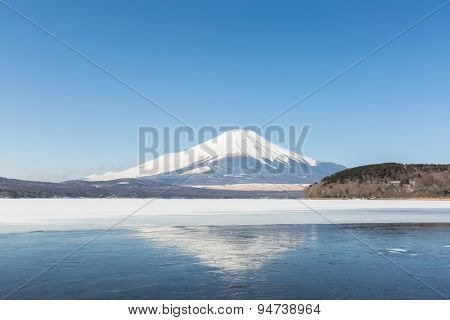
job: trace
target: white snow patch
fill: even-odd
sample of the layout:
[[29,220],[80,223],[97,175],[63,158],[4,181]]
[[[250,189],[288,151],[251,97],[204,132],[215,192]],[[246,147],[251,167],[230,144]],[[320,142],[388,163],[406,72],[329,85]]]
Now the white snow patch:
[[212,169],[208,166],[203,166],[205,167],[201,167],[197,168],[187,171],[186,171],[182,174],[194,174],[207,172],[211,170]]
[[406,249],[396,248],[391,248],[393,249],[388,249],[389,252],[402,253],[407,252],[407,251]]

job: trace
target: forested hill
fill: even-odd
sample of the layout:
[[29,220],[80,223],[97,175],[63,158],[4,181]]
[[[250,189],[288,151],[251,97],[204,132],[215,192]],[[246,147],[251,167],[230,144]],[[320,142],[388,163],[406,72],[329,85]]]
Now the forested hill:
[[305,190],[304,195],[307,198],[347,198],[382,199],[409,198],[450,198],[450,165],[414,164],[383,163],[383,164],[368,165],[344,170],[332,175],[323,178],[320,183],[316,183]]

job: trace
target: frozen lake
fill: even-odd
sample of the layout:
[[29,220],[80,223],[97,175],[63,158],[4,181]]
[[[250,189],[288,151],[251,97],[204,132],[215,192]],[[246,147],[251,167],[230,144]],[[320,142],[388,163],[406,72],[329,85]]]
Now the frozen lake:
[[313,224],[394,223],[450,223],[450,201],[379,200],[219,200],[157,199],[153,200],[135,199],[0,199],[0,232],[11,232],[95,229],[108,228],[124,218],[119,227],[164,226],[207,226],[232,225]]
[[0,298],[15,299],[442,299],[450,296],[450,203],[446,201],[313,201],[277,200],[126,200],[0,200]]

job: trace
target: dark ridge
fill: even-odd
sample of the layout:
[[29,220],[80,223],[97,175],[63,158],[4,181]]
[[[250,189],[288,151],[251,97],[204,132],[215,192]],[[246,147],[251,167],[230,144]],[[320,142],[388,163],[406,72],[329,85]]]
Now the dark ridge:
[[0,198],[201,198],[212,199],[216,198],[229,199],[276,198],[276,199],[301,198],[300,192],[264,191],[245,191],[223,190],[215,190],[168,184],[155,181],[139,179],[127,179],[99,182],[92,182],[77,180],[58,183],[29,181],[13,179],[0,178]]

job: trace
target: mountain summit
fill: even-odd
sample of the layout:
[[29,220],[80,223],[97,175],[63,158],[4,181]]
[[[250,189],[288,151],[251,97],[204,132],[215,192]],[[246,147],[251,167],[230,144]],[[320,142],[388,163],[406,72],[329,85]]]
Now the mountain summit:
[[219,184],[242,183],[266,183],[270,182],[283,183],[310,183],[318,181],[324,177],[346,168],[330,162],[320,162],[270,142],[251,130],[234,129],[224,132],[216,137],[181,152],[165,154],[137,166],[121,171],[90,175],[84,180],[93,181],[105,181],[121,179],[151,179],[162,181],[188,180],[188,184]]

